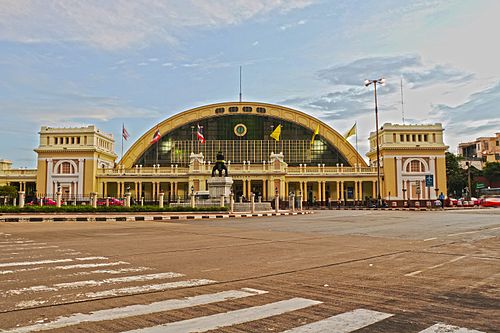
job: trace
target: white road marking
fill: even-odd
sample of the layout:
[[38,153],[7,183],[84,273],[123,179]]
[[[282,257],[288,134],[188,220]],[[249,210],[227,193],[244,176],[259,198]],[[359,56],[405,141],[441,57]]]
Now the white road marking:
[[414,276],[426,271],[444,266],[444,265],[455,262],[467,257],[468,256],[461,256],[456,258],[455,258],[443,263],[428,267],[422,270],[420,270],[405,274],[405,276]]
[[132,282],[147,281],[159,279],[168,279],[185,276],[183,274],[172,272],[168,272],[164,273],[160,273],[141,275],[129,276],[112,278],[101,280],[89,280],[70,282],[54,284],[55,285],[49,286],[41,285],[9,290],[5,291],[2,295],[18,295],[27,292],[33,292],[56,291],[62,289],[86,287],[93,287],[108,284]]
[[83,275],[102,274],[119,274],[131,272],[140,272],[145,271],[153,269],[149,267],[139,267],[137,268],[123,268],[119,269],[101,270],[95,270],[86,272],[84,271],[74,273],[68,275],[75,276]]
[[92,298],[105,297],[130,294],[153,291],[161,291],[171,289],[186,287],[198,286],[216,283],[217,281],[210,280],[206,279],[191,279],[191,280],[172,282],[159,284],[139,286],[108,290],[96,292],[91,292],[83,294],[88,298]]
[[31,240],[17,240],[15,241],[4,241],[0,242],[0,244],[15,244],[13,243],[17,244],[28,243],[32,243],[35,241]]
[[420,333],[486,333],[481,331],[464,328],[459,327],[455,326],[439,323],[419,332]]
[[221,270],[221,268],[214,268],[210,269],[202,270],[202,272],[206,272],[217,271]]
[[201,295],[179,299],[173,299],[142,305],[133,305],[117,308],[96,311],[88,314],[76,313],[66,317],[62,316],[50,322],[21,327],[17,327],[10,330],[1,331],[7,333],[26,333],[34,331],[38,331],[49,330],[71,326],[86,322],[94,322],[108,320],[113,320],[130,317],[180,309],[185,308],[236,299],[268,293],[267,291],[245,288],[241,290],[233,290],[220,292],[211,294]]
[[320,321],[302,326],[283,332],[284,333],[318,333],[325,332],[346,333],[354,331],[390,317],[394,315],[380,312],[363,309],[356,309],[356,310],[336,315]]
[[53,263],[70,262],[74,260],[72,259],[53,259],[55,260],[50,260],[32,261],[18,262],[4,263],[0,263],[0,267],[6,267],[21,266],[34,265],[49,264]]
[[323,302],[300,298],[292,298],[294,299],[285,300],[273,303],[217,314],[175,322],[165,324],[151,327],[128,331],[125,333],[185,333],[204,332],[220,328],[262,319],[301,309],[322,303]]
[[48,245],[46,246],[28,247],[20,247],[8,249],[9,250],[15,251],[28,250],[43,249],[54,248],[58,248],[58,246],[52,245]]
[[56,266],[48,269],[59,270],[66,270],[80,268],[89,268],[104,267],[122,265],[126,265],[130,264],[130,263],[122,261],[117,261],[119,262],[98,263],[92,264],[76,264],[72,265]]
[[75,260],[79,261],[94,260],[108,259],[104,257],[85,257],[83,258],[79,258],[73,259],[69,258],[65,259],[54,259],[50,260],[32,261],[17,262],[5,263],[0,263],[0,267],[25,266],[30,265],[50,264],[53,263],[67,262],[71,262]]
[[61,266],[49,267],[36,267],[20,269],[12,270],[6,270],[0,271],[0,275],[7,274],[17,273],[30,271],[34,271],[43,269],[54,270],[67,270],[79,268],[90,268],[105,267],[121,265],[129,265],[130,263],[122,261],[117,262],[102,263],[88,264],[78,264]]
[[435,240],[438,238],[436,237],[432,237],[434,238],[430,238],[424,239],[424,241],[428,241]]
[[[0,245],[0,248],[5,248],[18,246],[21,244],[10,244],[6,245]],[[28,244],[23,244],[21,245],[29,246],[34,245],[32,246],[37,245],[47,245],[47,243],[30,243]]]

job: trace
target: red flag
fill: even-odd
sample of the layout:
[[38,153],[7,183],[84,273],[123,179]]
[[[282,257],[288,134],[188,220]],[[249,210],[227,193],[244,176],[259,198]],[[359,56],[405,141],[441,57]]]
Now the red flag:
[[157,129],[155,133],[151,142],[149,143],[151,144],[155,143],[159,141],[161,137],[159,129]]
[[205,139],[204,136],[202,132],[202,125],[201,127],[198,123],[197,128],[197,139],[203,144],[205,143]]
[[129,140],[127,139],[131,136],[130,135],[123,125],[122,128],[122,136],[125,140]]

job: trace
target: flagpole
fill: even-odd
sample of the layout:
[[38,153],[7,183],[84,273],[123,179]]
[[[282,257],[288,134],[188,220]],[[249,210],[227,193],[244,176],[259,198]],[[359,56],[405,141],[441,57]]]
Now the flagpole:
[[358,135],[357,126],[357,122],[355,122],[356,130],[356,144],[357,158],[357,162],[359,166],[359,158],[358,143]]
[[122,128],[121,143],[121,156],[120,161],[122,160],[123,156],[123,149],[124,141],[123,143],[124,137],[123,138],[124,134],[124,123],[122,123]]

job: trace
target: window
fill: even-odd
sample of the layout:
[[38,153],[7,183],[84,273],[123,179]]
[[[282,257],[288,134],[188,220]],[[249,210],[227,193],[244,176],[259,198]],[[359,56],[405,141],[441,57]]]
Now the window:
[[393,137],[393,141],[395,144],[396,140],[396,135],[394,132]]
[[412,141],[415,142],[416,140],[416,136],[414,133],[412,136]]
[[221,114],[225,112],[225,109],[223,108],[216,108],[215,111],[216,114]]
[[402,134],[400,134],[400,142],[404,142],[404,135]]
[[406,141],[409,142],[410,142],[410,135],[408,134],[406,134]]
[[427,142],[428,140],[428,135],[426,134],[424,134],[424,141]]
[[418,134],[418,141],[421,142],[422,141],[422,137],[421,134]]
[[242,112],[252,112],[252,107],[246,106],[244,106],[242,110],[244,111]]
[[266,109],[262,107],[257,107],[256,110],[257,113],[266,113]]
[[70,163],[69,162],[65,162],[60,165],[60,173],[63,174],[71,174],[72,172],[72,168]]
[[80,144],[81,140],[80,142],[81,138],[79,137],[77,137],[77,144]]
[[413,160],[408,164],[406,172],[424,172],[425,170],[423,163],[419,160]]
[[233,113],[238,112],[238,107],[236,107],[232,106],[234,107],[229,107],[229,112]]
[[498,140],[496,140],[496,146],[500,146],[500,141]]

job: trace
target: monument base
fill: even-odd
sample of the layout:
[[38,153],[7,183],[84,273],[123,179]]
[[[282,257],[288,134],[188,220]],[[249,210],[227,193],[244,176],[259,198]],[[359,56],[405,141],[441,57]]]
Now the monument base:
[[208,186],[209,196],[212,199],[218,199],[222,196],[224,196],[226,202],[227,202],[231,192],[232,184],[233,186],[233,181],[232,177],[210,177],[207,182]]

